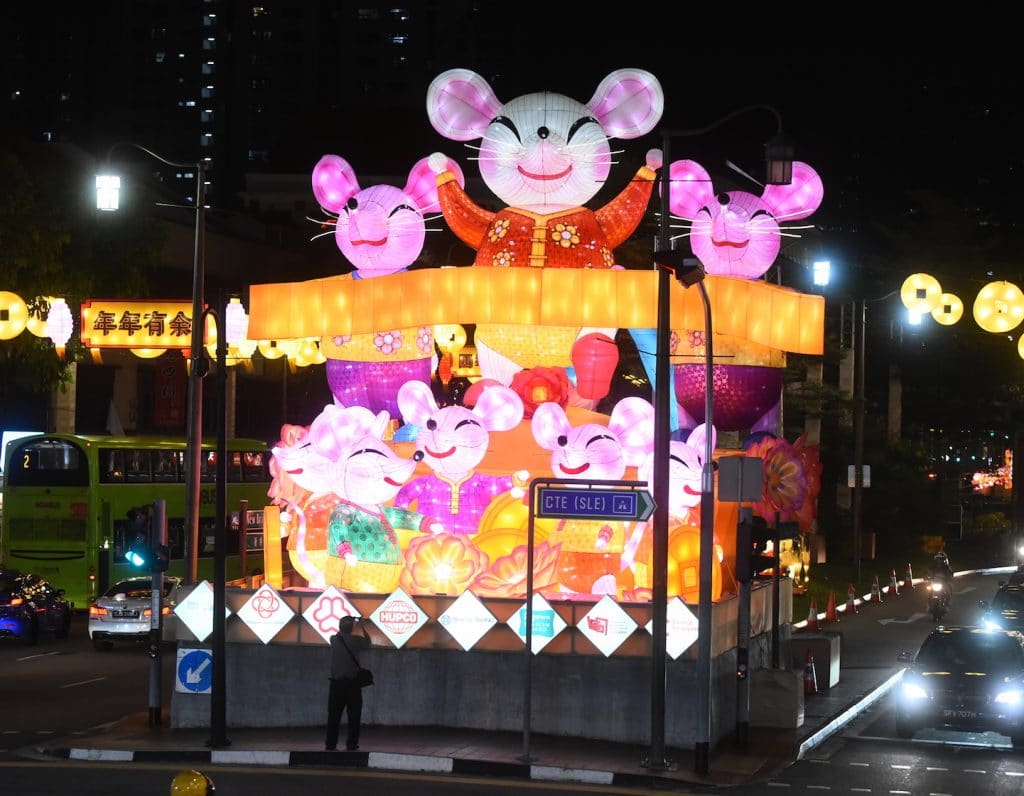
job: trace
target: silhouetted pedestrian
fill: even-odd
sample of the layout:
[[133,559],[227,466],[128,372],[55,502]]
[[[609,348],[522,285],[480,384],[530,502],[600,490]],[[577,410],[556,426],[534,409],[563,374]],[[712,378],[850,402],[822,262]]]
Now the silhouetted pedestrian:
[[331,665],[325,747],[329,751],[336,750],[342,712],[347,711],[347,731],[346,750],[358,750],[363,700],[361,686],[356,678],[360,667],[358,655],[360,651],[368,649],[371,643],[365,624],[360,623],[362,635],[358,637],[351,634],[355,624],[354,616],[341,617],[338,633],[331,637]]

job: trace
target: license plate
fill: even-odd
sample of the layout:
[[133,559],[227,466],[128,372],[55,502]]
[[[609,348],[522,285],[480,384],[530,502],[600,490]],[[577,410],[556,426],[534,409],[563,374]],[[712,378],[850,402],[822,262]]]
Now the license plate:
[[123,610],[121,611],[113,611],[111,615],[115,618],[137,618],[138,614],[137,611]]
[[960,709],[946,709],[942,712],[945,718],[965,719],[976,719],[978,715],[976,711]]

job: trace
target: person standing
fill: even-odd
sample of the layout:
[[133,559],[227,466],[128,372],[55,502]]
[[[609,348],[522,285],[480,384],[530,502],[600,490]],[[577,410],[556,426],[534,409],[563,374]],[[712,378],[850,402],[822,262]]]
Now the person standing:
[[336,751],[342,713],[347,711],[347,729],[346,750],[353,751],[358,749],[363,700],[361,687],[357,680],[357,675],[360,665],[358,656],[360,651],[368,649],[371,645],[370,637],[364,623],[360,622],[362,636],[352,635],[356,619],[350,615],[341,618],[338,632],[330,638],[331,662],[325,748],[329,751]]

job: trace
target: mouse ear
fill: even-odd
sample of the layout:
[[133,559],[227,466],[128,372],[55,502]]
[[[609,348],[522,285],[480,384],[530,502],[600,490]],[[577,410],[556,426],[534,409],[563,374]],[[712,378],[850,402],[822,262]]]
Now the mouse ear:
[[[419,159],[410,172],[404,191],[413,200],[422,214],[439,210],[437,191],[437,173],[429,164],[430,156]],[[452,173],[460,187],[465,187],[465,182],[463,173],[458,163],[450,158],[446,158],[444,170]]]
[[439,133],[449,139],[463,141],[481,138],[487,127],[498,113],[502,105],[485,79],[474,71],[463,69],[452,69],[441,74],[432,81],[427,92],[427,109],[430,122]]
[[771,209],[774,216],[780,221],[803,219],[812,214],[821,204],[824,191],[822,181],[816,171],[806,163],[794,161],[792,165],[792,181],[786,185],[767,185],[761,198]]
[[314,194],[322,208],[338,214],[349,199],[359,191],[359,186],[353,169],[344,159],[337,155],[329,154],[323,156],[314,167],[312,175],[312,186]]
[[704,168],[694,160],[684,160],[673,161],[669,167],[670,193],[668,205],[672,214],[688,220],[694,219],[701,208],[710,204],[716,199],[710,176]]
[[662,87],[653,74],[641,69],[621,69],[613,72],[603,79],[587,105],[609,136],[624,139],[636,138],[652,131],[663,113],[664,97]]

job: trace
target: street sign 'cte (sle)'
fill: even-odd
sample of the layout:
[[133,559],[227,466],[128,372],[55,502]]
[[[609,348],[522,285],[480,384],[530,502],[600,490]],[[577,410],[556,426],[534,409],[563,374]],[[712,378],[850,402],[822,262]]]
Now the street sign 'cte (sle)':
[[655,505],[650,493],[642,482],[623,481],[619,482],[577,482],[578,486],[538,486],[536,491],[535,516],[539,518],[574,519],[585,519],[607,521],[645,521],[652,515]]

